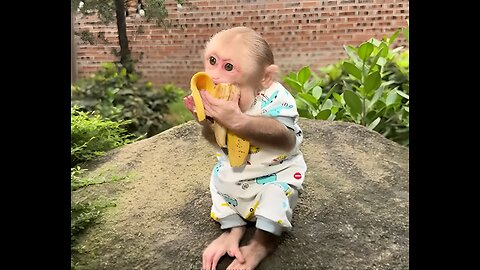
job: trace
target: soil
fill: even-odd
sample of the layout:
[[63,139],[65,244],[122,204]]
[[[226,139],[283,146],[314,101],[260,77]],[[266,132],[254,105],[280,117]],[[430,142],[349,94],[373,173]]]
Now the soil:
[[[282,236],[280,245],[273,255],[266,258],[256,269],[409,269],[409,222],[408,149],[384,138],[379,134],[361,126],[349,123],[301,119],[300,124],[306,136],[302,148],[308,168],[304,188],[293,216],[293,229]],[[209,217],[211,204],[208,186],[209,177],[215,161],[213,149],[200,135],[200,127],[195,121],[174,127],[160,134],[114,150],[89,164],[89,175],[99,177],[117,177],[127,175],[127,179],[88,187],[71,193],[73,202],[109,199],[117,206],[108,208],[95,225],[87,229],[80,237],[76,246],[79,252],[74,255],[78,263],[75,269],[201,269],[201,255],[204,248],[221,233],[218,225]],[[220,262],[218,269],[224,269],[232,261],[227,255]],[[244,244],[252,234],[254,227],[249,225]]]

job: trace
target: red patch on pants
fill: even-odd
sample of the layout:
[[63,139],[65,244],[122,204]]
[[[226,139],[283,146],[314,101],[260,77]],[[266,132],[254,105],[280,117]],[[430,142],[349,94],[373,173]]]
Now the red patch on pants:
[[302,177],[301,173],[297,172],[294,174],[294,178],[298,180],[302,178]]

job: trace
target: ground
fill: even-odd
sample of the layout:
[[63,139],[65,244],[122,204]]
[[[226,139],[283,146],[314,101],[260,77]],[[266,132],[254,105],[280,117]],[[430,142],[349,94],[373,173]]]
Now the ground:
[[[293,216],[293,230],[283,235],[280,246],[273,255],[264,260],[257,269],[409,269],[409,258],[408,209],[409,199],[408,176],[408,149],[384,138],[380,135],[361,126],[349,123],[301,119],[300,124],[304,131],[305,139],[302,149],[308,166],[304,188]],[[221,233],[218,225],[210,217],[210,199],[208,187],[209,176],[215,162],[211,147],[200,137],[198,123],[191,121],[150,138],[114,150],[89,165],[90,175],[115,176],[129,175],[126,180],[89,187],[72,193],[72,201],[111,199],[117,205],[108,209],[98,223],[81,235],[77,247],[81,252],[75,256],[78,261],[77,269],[201,269],[201,252],[208,244]],[[227,257],[221,260],[219,269],[224,269],[232,260]],[[247,229],[247,236],[251,236],[254,227]]]

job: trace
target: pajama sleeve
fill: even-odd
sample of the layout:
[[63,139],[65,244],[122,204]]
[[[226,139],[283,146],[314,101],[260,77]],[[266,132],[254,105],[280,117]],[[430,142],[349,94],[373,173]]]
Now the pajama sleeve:
[[275,87],[268,88],[263,95],[261,103],[261,115],[273,118],[283,124],[289,129],[293,131],[296,135],[296,146],[298,147],[303,139],[302,131],[298,124],[297,125],[299,115],[297,110],[295,98],[290,94],[288,90],[283,87],[280,83],[276,83]]

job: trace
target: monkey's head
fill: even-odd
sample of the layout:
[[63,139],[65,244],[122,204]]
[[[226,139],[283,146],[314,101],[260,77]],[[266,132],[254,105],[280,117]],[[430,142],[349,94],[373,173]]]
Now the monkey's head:
[[278,67],[274,63],[274,58],[269,44],[264,40],[260,34],[249,28],[245,27],[234,27],[217,33],[211,38],[207,44],[204,55],[204,66],[205,70],[213,80],[215,84],[222,83],[231,83],[237,85],[241,90],[242,96],[247,89],[256,94],[259,90],[268,88],[274,81],[274,77],[278,71]]

